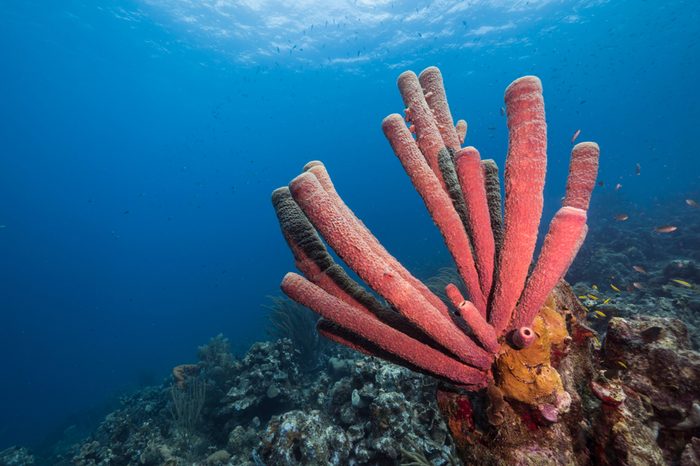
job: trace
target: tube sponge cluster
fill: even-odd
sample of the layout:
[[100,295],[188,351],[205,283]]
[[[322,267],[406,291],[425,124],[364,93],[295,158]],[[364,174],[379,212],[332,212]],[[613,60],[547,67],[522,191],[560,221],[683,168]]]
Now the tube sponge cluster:
[[[439,69],[431,66],[419,75],[409,71],[400,75],[398,85],[405,107],[405,115],[393,114],[385,118],[381,126],[392,148],[424,202],[453,259],[465,287],[466,298],[454,283],[445,288],[450,303],[443,302],[394,258],[343,201],[338,194],[324,165],[316,160],[306,165],[302,174],[273,192],[272,199],[282,231],[302,275],[289,272],[282,281],[282,289],[290,298],[320,313],[319,332],[328,338],[369,355],[376,356],[434,376],[472,391],[491,385],[501,357],[519,360],[518,352],[545,342],[538,342],[538,327],[532,327],[553,288],[564,276],[585,238],[587,211],[598,168],[599,147],[593,142],[582,142],[573,148],[564,204],[552,220],[536,265],[528,277],[542,214],[546,163],[546,124],[541,81],[532,75],[515,80],[506,90],[505,103],[509,135],[509,146],[505,166],[503,194],[495,161],[483,160],[475,147],[462,147],[467,135],[467,124],[463,119],[454,124]],[[338,265],[325,247],[329,246],[368,287],[386,301],[382,302]]]

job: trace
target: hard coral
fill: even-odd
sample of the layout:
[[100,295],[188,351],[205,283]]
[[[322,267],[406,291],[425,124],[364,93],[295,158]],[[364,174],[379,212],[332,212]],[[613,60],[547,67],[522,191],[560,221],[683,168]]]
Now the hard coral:
[[[554,216],[533,273],[528,277],[542,212],[546,159],[546,127],[541,82],[532,75],[515,80],[507,89],[505,97],[509,142],[505,173],[505,196],[503,216],[497,166],[491,160],[482,160],[475,147],[460,148],[466,136],[466,123],[454,125],[439,70],[431,66],[419,75],[407,71],[397,79],[410,129],[398,113],[385,117],[382,128],[394,151],[424,201],[455,262],[468,296],[466,300],[457,286],[450,284],[445,291],[455,308],[451,308],[394,259],[340,198],[322,162],[311,162],[289,185],[274,191],[272,199],[284,235],[304,276],[288,273],[281,285],[287,296],[321,314],[318,330],[326,337],[357,350],[429,374],[469,390],[479,390],[496,382],[504,396],[538,408],[545,420],[556,421],[558,410],[566,410],[567,398],[556,370],[550,364],[551,347],[562,344],[569,336],[558,304],[544,305],[550,293],[565,274],[586,235],[586,211],[597,174],[599,148],[595,143],[585,142],[574,146],[564,205]],[[351,269],[389,304],[383,304],[348,275],[328,253],[319,233]]]

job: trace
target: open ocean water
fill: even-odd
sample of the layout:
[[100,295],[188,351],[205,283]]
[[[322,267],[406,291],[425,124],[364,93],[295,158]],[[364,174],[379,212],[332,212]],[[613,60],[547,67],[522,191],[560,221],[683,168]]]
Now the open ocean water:
[[[579,141],[594,140],[601,146],[600,171],[589,215],[590,235],[568,277],[572,283],[618,288],[631,295],[645,286],[631,266],[661,270],[672,259],[700,264],[700,165],[697,140],[700,121],[700,2],[694,1],[517,0],[420,1],[136,0],[0,1],[0,451],[14,445],[28,447],[47,459],[59,443],[77,443],[92,433],[124,395],[169,382],[174,365],[197,362],[197,347],[222,333],[238,358],[255,342],[269,339],[270,296],[281,296],[278,283],[295,264],[280,232],[270,200],[270,191],[289,182],[309,160],[323,160],[342,196],[396,258],[423,280],[452,264],[438,232],[381,131],[381,119],[404,108],[395,83],[400,72],[439,66],[454,117],[468,120],[467,142],[503,167],[508,141],[502,92],[517,77],[536,74],[543,82],[548,130],[548,167],[542,230],[561,203],[574,133],[580,130]],[[693,274],[676,277],[691,303],[699,297]],[[648,254],[625,260],[631,242]],[[697,351],[697,320],[687,322]],[[667,235],[653,230],[668,224],[678,229]]]

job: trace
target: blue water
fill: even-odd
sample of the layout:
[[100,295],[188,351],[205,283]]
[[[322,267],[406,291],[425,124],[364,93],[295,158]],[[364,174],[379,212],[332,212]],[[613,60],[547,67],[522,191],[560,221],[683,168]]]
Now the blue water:
[[[549,129],[549,165],[545,221],[552,215],[562,194],[573,132],[581,128],[580,140],[596,140],[602,148],[600,178],[608,186],[623,183],[626,197],[643,206],[657,198],[683,198],[698,191],[697,135],[700,113],[697,85],[700,69],[699,2],[587,1],[304,1],[292,9],[277,1],[18,1],[0,3],[0,366],[0,449],[16,443],[36,445],[106,404],[125,391],[164,379],[175,364],[194,361],[196,347],[220,332],[229,337],[236,352],[266,336],[266,295],[278,294],[279,280],[294,265],[270,208],[269,193],[295,176],[307,160],[323,159],[343,197],[393,253],[421,277],[448,263],[448,256],[419,199],[380,132],[381,118],[404,109],[394,82],[400,71],[438,65],[442,70],[454,116],[469,121],[468,142],[502,165],[508,139],[501,108],[504,88],[519,75],[536,74],[543,80]],[[634,177],[637,162],[644,176]]]

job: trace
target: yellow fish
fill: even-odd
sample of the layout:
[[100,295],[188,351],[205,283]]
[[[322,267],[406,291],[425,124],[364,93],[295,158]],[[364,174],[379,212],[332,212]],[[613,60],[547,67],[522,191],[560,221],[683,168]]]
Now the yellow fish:
[[583,295],[579,295],[578,298],[581,299],[586,299],[587,296]]
[[692,284],[686,281],[678,279],[672,279],[671,281],[688,288],[692,288],[693,286]]
[[598,310],[594,311],[596,315],[597,315],[604,318],[607,317],[606,314]]
[[628,367],[623,361],[619,360],[617,362],[618,366],[619,365],[625,369],[628,369]]
[[598,286],[595,284],[593,284],[592,287],[592,289],[597,290],[598,290]]
[[596,337],[594,335],[593,339],[596,344],[596,345],[601,346],[601,344],[600,340]]
[[613,284],[610,284],[611,289],[612,289],[617,292],[620,292],[621,290]]
[[607,298],[601,303],[604,304],[608,304],[606,303],[610,302],[611,298]]
[[587,297],[593,300],[598,300],[599,298],[597,296],[590,294],[588,294]]

